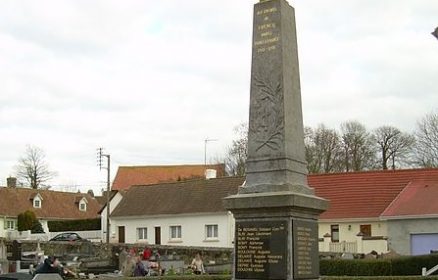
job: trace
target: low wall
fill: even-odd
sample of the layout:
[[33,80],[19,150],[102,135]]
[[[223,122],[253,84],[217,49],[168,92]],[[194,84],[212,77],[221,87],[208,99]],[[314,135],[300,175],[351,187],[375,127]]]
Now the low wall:
[[[118,256],[123,249],[127,251],[133,251],[140,255],[143,251],[146,245],[134,244],[112,244],[85,242],[40,242],[32,240],[23,240],[19,242],[21,248],[21,252],[33,252],[37,250],[38,244],[45,255],[58,256],[62,260],[72,260],[76,255],[83,258],[104,259],[106,260],[111,259],[114,264],[118,264]],[[232,249],[228,248],[187,247],[151,245],[147,247],[153,251],[157,251],[160,255],[162,260],[180,260],[189,265],[198,251],[202,256],[206,265],[211,264],[230,264],[232,259]],[[13,241],[7,241],[8,254],[11,255]]]
[[[22,231],[20,232],[15,230],[13,231],[8,231],[7,236],[8,240],[30,240],[47,241],[59,234],[64,233],[62,232],[36,233],[31,233],[31,231],[30,230],[26,231]],[[102,234],[100,230],[95,230],[97,231],[75,231],[75,233],[79,234],[82,238],[87,239],[93,242],[101,242],[101,236]]]

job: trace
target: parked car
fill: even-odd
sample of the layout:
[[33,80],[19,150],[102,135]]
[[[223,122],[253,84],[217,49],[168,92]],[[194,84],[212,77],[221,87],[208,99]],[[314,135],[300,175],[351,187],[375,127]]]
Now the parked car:
[[72,232],[68,232],[70,233],[62,233],[55,236],[51,239],[48,241],[67,241],[74,242],[89,241],[86,239],[84,239],[78,235],[79,234]]

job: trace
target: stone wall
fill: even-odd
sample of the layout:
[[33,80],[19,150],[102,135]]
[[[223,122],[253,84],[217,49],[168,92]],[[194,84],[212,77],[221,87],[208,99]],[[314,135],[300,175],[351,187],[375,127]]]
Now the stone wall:
[[[124,247],[128,251],[133,250],[139,254],[143,251],[146,245],[132,244],[113,244],[107,245],[104,243],[78,242],[41,242],[39,245],[42,251],[43,250],[45,255],[58,256],[62,260],[71,260],[76,256],[84,258],[91,258],[105,260],[111,259],[114,264],[118,264],[118,255]],[[218,264],[231,263],[231,259],[232,249],[228,248],[189,247],[150,245],[147,246],[153,251],[158,251],[162,259],[168,259],[183,260],[187,265],[191,262],[196,253],[200,252],[206,264],[213,263]],[[32,252],[37,250],[38,242],[34,241],[20,241],[22,252]],[[12,241],[6,241],[9,252],[12,247]]]

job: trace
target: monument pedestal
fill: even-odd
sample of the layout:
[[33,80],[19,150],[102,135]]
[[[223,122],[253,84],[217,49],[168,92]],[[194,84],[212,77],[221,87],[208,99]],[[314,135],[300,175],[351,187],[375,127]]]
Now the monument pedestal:
[[225,207],[233,213],[236,221],[235,232],[235,238],[234,279],[319,279],[318,232],[317,219],[320,213],[324,211],[328,205],[327,201],[311,195],[304,195],[299,193],[285,192],[281,192],[241,194],[227,197],[224,201]]

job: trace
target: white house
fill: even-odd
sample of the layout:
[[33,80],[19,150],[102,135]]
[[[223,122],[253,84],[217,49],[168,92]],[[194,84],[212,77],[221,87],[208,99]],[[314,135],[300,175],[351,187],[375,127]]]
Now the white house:
[[[105,203],[103,207],[100,211],[101,219],[101,240],[106,240],[107,218],[107,204]],[[114,209],[115,209],[122,199],[125,191],[121,190],[123,191],[116,191],[111,193],[110,196],[110,213],[112,213]],[[115,235],[115,231],[111,232],[110,231],[110,236],[114,239]]]
[[144,186],[133,186],[126,193],[121,201],[111,215],[111,231],[115,233],[111,242],[193,246],[222,247],[233,247],[234,222],[231,214],[223,208],[222,198],[236,192],[238,186],[243,183],[243,178],[228,177],[205,180],[195,180]]
[[[315,191],[317,195],[330,201],[330,208],[320,216],[319,224],[320,252],[334,252],[369,253],[373,251],[385,253],[391,250],[401,254],[416,254],[438,249],[438,207],[431,207],[432,201],[438,199],[438,169],[413,169],[409,170],[359,172],[313,175],[308,175],[308,183]],[[110,242],[160,244],[167,245],[232,247],[234,236],[234,218],[222,207],[222,198],[236,193],[244,181],[245,177],[225,177],[207,180],[206,179],[141,186],[131,186],[110,215],[112,238]],[[412,194],[412,183],[417,186],[418,196],[411,207],[403,208],[404,213],[391,210],[394,205],[404,205],[412,196],[403,193]],[[433,200],[426,204],[420,201],[426,197]],[[396,202],[403,198],[403,203]]]

